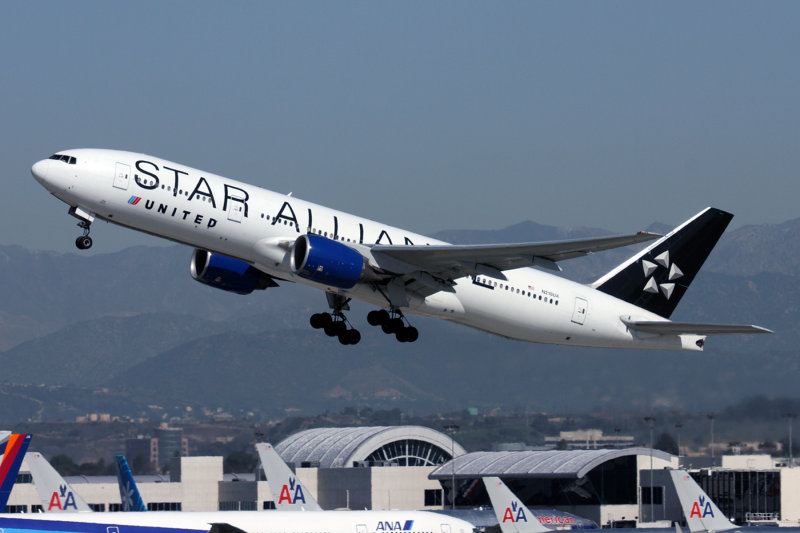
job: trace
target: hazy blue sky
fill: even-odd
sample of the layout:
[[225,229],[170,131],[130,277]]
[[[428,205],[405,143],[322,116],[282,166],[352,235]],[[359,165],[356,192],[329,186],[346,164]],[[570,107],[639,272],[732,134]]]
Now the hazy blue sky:
[[[656,220],[676,224],[709,204],[735,212],[734,225],[782,222],[800,216],[800,104],[800,2],[197,2],[21,2],[6,2],[0,34],[2,123],[2,244],[17,243],[40,249],[73,250],[78,231],[63,205],[35,183],[28,170],[33,162],[64,148],[107,147],[145,152],[421,232],[455,228],[496,229],[528,219],[551,225],[590,225],[618,232],[636,231]],[[104,224],[94,225],[95,252],[156,240]]]

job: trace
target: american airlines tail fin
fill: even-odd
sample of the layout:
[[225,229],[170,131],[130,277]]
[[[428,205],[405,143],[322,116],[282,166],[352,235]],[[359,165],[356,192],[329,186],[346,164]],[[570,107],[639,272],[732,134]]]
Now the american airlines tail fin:
[[25,460],[28,466],[43,508],[44,512],[59,512],[63,511],[74,512],[91,512],[91,508],[71,487],[39,452],[30,452],[25,455]]
[[735,524],[731,523],[708,496],[685,470],[672,470],[670,473],[685,517],[691,533],[709,532],[720,532],[738,528]]
[[27,449],[33,434],[9,434],[7,440],[0,445],[0,453],[2,453],[2,460],[0,463],[0,512],[4,512],[14,484]]
[[734,215],[710,206],[684,223],[592,284],[594,288],[666,318],[670,316]]
[[127,512],[133,511],[140,512],[148,511],[142,499],[137,486],[135,482],[130,468],[124,455],[116,455],[117,476],[120,494],[122,511]]
[[499,477],[484,477],[482,479],[490,499],[502,533],[542,533],[552,531],[540,523],[538,519],[512,492]]
[[294,474],[269,443],[257,443],[256,448],[270,487],[275,505],[277,510],[307,510],[318,511],[322,509],[317,502],[300,483]]

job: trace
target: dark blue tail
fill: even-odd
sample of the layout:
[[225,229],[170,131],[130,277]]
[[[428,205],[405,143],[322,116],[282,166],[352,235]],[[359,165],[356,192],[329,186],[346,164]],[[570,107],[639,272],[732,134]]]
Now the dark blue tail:
[[141,497],[128,464],[124,455],[116,455],[117,473],[118,483],[121,497],[122,511],[148,511]]
[[9,439],[0,445],[0,453],[4,454],[0,465],[0,509],[4,512],[14,484],[16,480],[21,464],[33,434],[10,434]]
[[592,285],[599,290],[668,319],[733,217],[730,213],[709,207],[604,276]]

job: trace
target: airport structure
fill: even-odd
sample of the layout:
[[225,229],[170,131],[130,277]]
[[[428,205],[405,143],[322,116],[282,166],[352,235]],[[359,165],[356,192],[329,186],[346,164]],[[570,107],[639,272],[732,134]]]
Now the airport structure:
[[[450,509],[455,481],[456,508],[465,509],[488,505],[488,497],[479,478],[492,475],[501,478],[530,509],[551,509],[584,517],[602,527],[666,526],[683,520],[681,509],[667,469],[686,468],[726,515],[740,523],[800,526],[800,469],[763,455],[721,456],[714,468],[692,468],[687,459],[699,463],[698,458],[680,457],[643,447],[573,450],[467,452],[451,435],[422,426],[315,428],[299,432],[274,445],[276,450],[295,472],[298,478],[324,509]],[[149,510],[211,511],[216,510],[260,510],[274,508],[272,492],[262,473],[223,474],[223,457],[173,457],[169,474],[136,476],[136,483]],[[96,510],[119,511],[119,492],[115,476],[66,477],[74,490]],[[8,503],[10,512],[35,512],[41,505],[24,462]],[[569,527],[575,524],[554,522],[557,527]]]

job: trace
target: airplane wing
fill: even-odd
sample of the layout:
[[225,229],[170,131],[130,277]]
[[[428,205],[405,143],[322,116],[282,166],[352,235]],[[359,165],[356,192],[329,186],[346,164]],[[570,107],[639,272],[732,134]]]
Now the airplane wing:
[[453,279],[469,275],[482,274],[503,279],[501,271],[535,265],[554,270],[560,270],[556,262],[582,256],[595,252],[630,245],[655,239],[662,236],[652,233],[640,232],[633,235],[536,243],[477,245],[436,245],[430,246],[408,245],[376,245],[371,248],[372,256],[381,268],[397,274],[408,274],[414,272],[425,272],[438,278]]
[[622,318],[623,323],[631,329],[645,333],[672,335],[688,334],[703,335],[751,334],[762,333],[775,333],[765,328],[753,325],[718,324],[686,323],[663,321],[630,321]]

